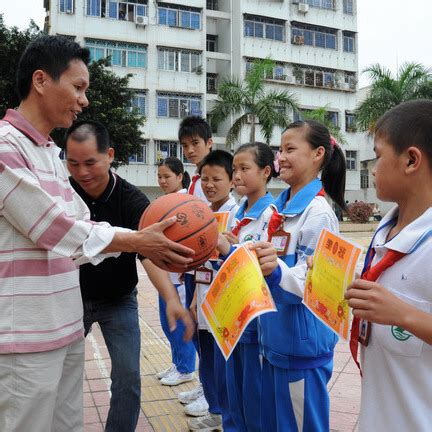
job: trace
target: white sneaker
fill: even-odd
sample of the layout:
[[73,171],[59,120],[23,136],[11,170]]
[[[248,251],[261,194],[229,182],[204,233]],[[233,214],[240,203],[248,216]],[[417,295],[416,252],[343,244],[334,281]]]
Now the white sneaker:
[[170,373],[176,369],[176,367],[173,363],[171,366],[166,369],[161,371],[156,374],[156,377],[159,379],[161,379],[165,377],[170,374]]
[[161,384],[168,386],[175,386],[180,384],[183,383],[191,381],[194,379],[194,373],[181,373],[176,369],[173,370],[173,371],[163,378],[160,380]]
[[195,418],[188,421],[189,431],[211,432],[215,430],[222,431],[222,416],[215,414],[209,413],[202,417]]
[[209,406],[203,393],[199,398],[185,406],[185,413],[190,416],[198,417],[205,416],[208,414],[208,410]]
[[199,397],[203,395],[203,391],[201,383],[200,385],[192,390],[178,393],[178,399],[180,403],[185,404],[189,404],[194,401],[198,399]]

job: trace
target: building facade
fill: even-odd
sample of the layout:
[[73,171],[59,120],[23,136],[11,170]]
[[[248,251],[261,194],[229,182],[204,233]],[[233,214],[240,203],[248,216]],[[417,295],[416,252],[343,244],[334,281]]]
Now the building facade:
[[[304,110],[326,107],[329,117],[345,133],[347,144],[343,146],[348,164],[347,187],[347,199],[352,200],[360,188],[360,148],[363,137],[355,132],[353,125],[358,75],[357,20],[355,0],[127,0],[44,0],[47,13],[45,28],[51,34],[60,34],[74,37],[76,41],[89,48],[93,59],[111,56],[113,70],[117,75],[133,74],[130,85],[136,92],[131,103],[148,119],[142,131],[146,141],[142,151],[130,157],[130,165],[119,168],[119,173],[151,195],[159,193],[157,186],[156,162],[169,155],[183,157],[177,138],[177,129],[182,117],[194,114],[207,117],[217,96],[217,85],[223,78],[234,76],[242,79],[256,59],[272,58],[276,65],[266,84],[269,89],[287,90],[295,96]],[[229,119],[214,132],[216,147],[225,148],[225,135],[233,119]],[[271,145],[276,149],[279,145],[281,130],[275,130]],[[248,142],[249,131],[243,130],[240,142]],[[277,181],[272,181],[271,188],[281,189],[285,186]]]

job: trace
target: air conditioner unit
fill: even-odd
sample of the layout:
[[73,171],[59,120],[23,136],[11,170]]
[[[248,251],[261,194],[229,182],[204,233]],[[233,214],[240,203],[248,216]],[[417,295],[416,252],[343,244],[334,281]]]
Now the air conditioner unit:
[[[248,124],[252,124],[254,116],[253,114],[247,114],[247,122]],[[259,120],[255,115],[255,124],[259,124]]]
[[344,90],[350,90],[350,84],[345,82],[344,81],[341,85],[341,89]]
[[295,83],[295,79],[294,77],[290,75],[286,75],[286,78],[285,79],[287,83],[293,84]]
[[293,38],[293,43],[297,45],[304,45],[304,36],[300,35],[295,35]]
[[148,22],[148,18],[149,17],[140,15],[135,17],[135,22],[136,26],[147,26],[149,21]]
[[303,3],[299,3],[298,6],[298,12],[301,13],[306,14],[309,10],[309,4]]

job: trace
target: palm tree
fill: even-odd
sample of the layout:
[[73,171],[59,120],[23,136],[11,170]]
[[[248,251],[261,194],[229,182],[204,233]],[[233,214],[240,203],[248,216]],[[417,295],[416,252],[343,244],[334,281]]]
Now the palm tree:
[[371,65],[362,72],[368,73],[372,82],[370,92],[364,101],[360,103],[356,110],[356,120],[359,130],[373,132],[378,118],[391,108],[405,101],[416,99],[432,99],[432,74],[430,69],[418,63],[404,63],[399,69],[396,77],[393,77],[391,71],[378,64]]
[[308,120],[314,120],[319,122],[326,126],[330,133],[335,139],[337,143],[341,145],[347,143],[344,134],[341,132],[340,127],[336,126],[331,120],[329,116],[328,107],[324,105],[324,107],[317,108],[313,110],[304,110],[300,112],[303,119]]
[[236,78],[227,79],[222,82],[218,89],[218,96],[214,108],[210,111],[212,125],[217,126],[231,115],[238,116],[229,130],[226,139],[226,145],[231,146],[237,141],[242,129],[250,126],[250,142],[255,141],[255,130],[257,121],[261,132],[268,145],[271,141],[274,126],[286,127],[289,122],[286,115],[287,110],[297,110],[296,98],[290,93],[286,91],[265,91],[265,77],[272,76],[275,64],[271,59],[265,59],[254,63],[251,69],[247,74],[243,82]]

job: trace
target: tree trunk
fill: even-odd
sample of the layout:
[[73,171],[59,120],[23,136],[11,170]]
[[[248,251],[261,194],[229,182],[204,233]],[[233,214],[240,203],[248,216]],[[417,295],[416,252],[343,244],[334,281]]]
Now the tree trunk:
[[251,115],[252,120],[250,132],[250,141],[251,143],[255,142],[255,115]]

